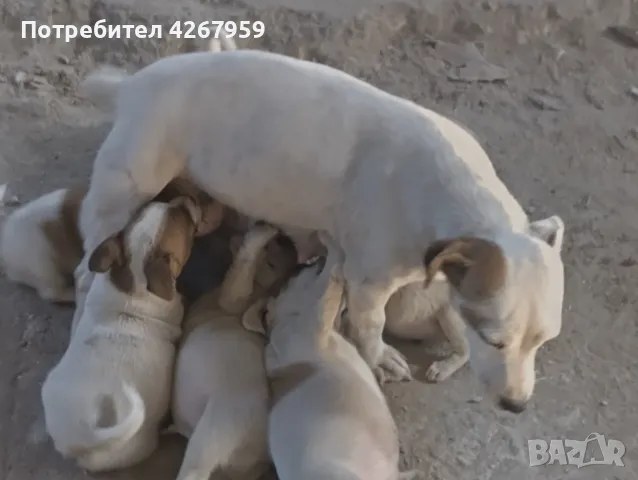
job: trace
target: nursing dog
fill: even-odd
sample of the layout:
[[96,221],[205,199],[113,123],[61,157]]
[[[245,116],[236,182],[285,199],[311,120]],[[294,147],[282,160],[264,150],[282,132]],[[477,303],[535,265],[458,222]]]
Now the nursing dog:
[[61,360],[49,373],[42,387],[42,398],[46,428],[57,450],[65,457],[75,459],[82,468],[92,471],[110,470],[130,466],[148,457],[156,449],[160,424],[169,410],[176,342],[180,336],[183,313],[182,298],[175,290],[175,281],[188,257],[198,223],[202,217],[201,208],[189,197],[179,197],[168,203],[153,202],[144,207],[125,229],[101,243],[89,256],[89,269],[96,274],[87,295],[82,316],[68,348]]
[[333,328],[342,306],[344,282],[340,272],[341,262],[337,249],[329,247],[327,258],[304,269],[294,277],[278,296],[267,303],[265,322],[256,315],[247,318],[247,327],[267,334],[269,338],[265,356],[266,370],[271,384],[272,404],[269,422],[269,447],[279,480],[317,480],[321,479],[360,480],[396,480],[401,477],[398,470],[399,448],[397,428],[381,389],[372,372],[354,347]]
[[267,429],[269,405],[269,389],[264,364],[265,338],[242,327],[242,317],[245,313],[254,315],[251,304],[267,295],[293,272],[296,256],[292,243],[272,227],[260,223],[248,231],[221,286],[197,300],[190,309],[184,321],[184,334],[177,356],[172,406],[174,430],[190,438],[177,480],[208,480],[211,473],[219,468],[230,478],[245,480],[257,479],[271,465],[267,439]]
[[[489,158],[474,136],[456,122],[404,99],[389,94],[334,68],[263,51],[240,50],[220,53],[202,52],[172,56],[158,61],[130,76],[110,77],[101,84],[116,103],[115,122],[94,163],[92,181],[79,216],[87,250],[125,225],[139,207],[177,175],[186,175],[215,198],[250,217],[262,219],[283,229],[327,232],[345,252],[344,271],[353,338],[366,362],[386,380],[409,379],[411,374],[405,357],[382,341],[386,302],[399,288],[413,282],[430,282],[440,271],[451,285],[451,304],[465,318],[472,365],[503,406],[514,411],[522,411],[533,392],[535,353],[542,344],[558,335],[561,330],[564,278],[561,248],[565,227],[558,215],[532,222],[499,178]],[[79,288],[86,290],[92,279],[84,260],[75,272]],[[94,85],[101,83],[99,71],[90,77]]]

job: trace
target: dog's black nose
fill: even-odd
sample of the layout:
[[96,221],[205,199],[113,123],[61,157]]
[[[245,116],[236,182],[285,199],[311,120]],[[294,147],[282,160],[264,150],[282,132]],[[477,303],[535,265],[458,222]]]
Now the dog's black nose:
[[505,397],[501,397],[499,401],[499,405],[502,409],[516,414],[520,414],[525,410],[527,405],[526,402],[516,401]]

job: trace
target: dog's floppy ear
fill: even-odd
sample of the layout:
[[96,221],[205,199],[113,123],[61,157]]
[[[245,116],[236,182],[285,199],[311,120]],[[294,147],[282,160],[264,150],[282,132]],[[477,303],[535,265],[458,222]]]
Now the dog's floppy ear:
[[554,215],[547,218],[530,223],[530,233],[534,236],[543,240],[551,247],[560,251],[562,247],[564,236],[565,226],[562,218],[557,215]]
[[146,261],[144,265],[144,271],[147,281],[147,290],[150,292],[167,301],[172,300],[175,290],[175,280],[170,265],[170,255],[158,252],[151,255]]
[[444,273],[449,283],[466,298],[483,298],[491,296],[499,290],[505,282],[507,271],[507,264],[501,248],[496,244],[488,240],[476,237],[458,237],[460,238],[440,240],[432,243],[426,251],[424,258],[424,264],[426,271],[426,286],[430,285],[439,270]]
[[246,330],[260,334],[264,336],[268,336],[264,324],[264,311],[266,307],[267,301],[264,297],[254,302],[244,313],[241,320],[242,325]]
[[125,263],[123,239],[120,234],[107,238],[90,254],[88,265],[89,271],[96,273],[103,273],[108,271],[114,266],[121,266]]
[[220,227],[224,216],[225,208],[220,202],[208,198],[206,201],[200,204],[201,212],[201,217],[199,223],[197,224],[196,236],[204,236],[216,230]]

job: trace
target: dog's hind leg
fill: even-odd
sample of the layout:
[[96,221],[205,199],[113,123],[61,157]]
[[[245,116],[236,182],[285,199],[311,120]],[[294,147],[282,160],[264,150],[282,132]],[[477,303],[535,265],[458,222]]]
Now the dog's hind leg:
[[264,223],[257,223],[247,233],[220,288],[219,304],[226,312],[240,314],[246,310],[253,291],[254,281],[258,266],[259,257],[266,245],[279,231],[275,228]]
[[265,421],[263,431],[254,431],[254,423],[247,412],[235,410],[234,415],[232,410],[214,402],[209,401],[188,443],[182,464],[176,480],[207,480],[212,473],[227,466],[239,448],[242,448],[247,436],[263,434],[264,449],[267,450]]
[[465,325],[463,320],[453,307],[447,305],[437,316],[437,320],[445,336],[450,343],[453,349],[452,355],[444,359],[433,362],[426,372],[426,380],[433,382],[442,382],[466,364],[469,358],[469,347],[464,333]]

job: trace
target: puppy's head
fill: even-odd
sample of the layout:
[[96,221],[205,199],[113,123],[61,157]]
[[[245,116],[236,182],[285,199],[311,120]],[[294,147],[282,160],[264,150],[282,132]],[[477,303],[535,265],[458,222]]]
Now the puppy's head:
[[554,216],[532,223],[527,234],[509,234],[492,241],[475,237],[462,237],[435,242],[427,249],[424,261],[429,282],[440,271],[444,273],[452,287],[452,302],[462,315],[468,326],[466,330],[470,349],[470,364],[481,380],[497,397],[501,408],[517,413],[523,412],[535,386],[535,358],[537,350],[547,341],[556,337],[561,331],[564,278],[561,250],[565,226],[559,217]]
[[145,206],[127,227],[116,235],[105,240],[89,256],[89,270],[96,273],[108,273],[111,282],[121,292],[131,295],[143,292],[148,292],[167,301],[172,300],[176,294],[175,282],[188,258],[190,253],[197,226],[202,214],[200,207],[189,197],[176,197],[168,203],[152,202]]
[[201,189],[193,182],[183,177],[178,177],[174,179],[155,197],[154,201],[167,203],[180,197],[190,197],[200,210],[200,215],[197,221],[196,230],[196,236],[202,236],[210,234],[220,226],[224,217],[225,210],[224,206]]
[[[308,331],[308,335],[313,335],[319,343],[326,338],[328,333],[332,331],[338,316],[341,312],[344,288],[344,282],[341,270],[341,261],[339,255],[329,253],[328,258],[322,257],[312,264],[302,264],[297,266],[298,272],[291,277],[286,285],[282,288],[277,296],[273,297],[266,303],[253,307],[261,310],[263,320],[261,326],[262,332],[271,335],[279,329],[283,332],[289,329]],[[255,330],[259,330],[259,324],[253,320],[252,325],[257,328],[246,327]]]

